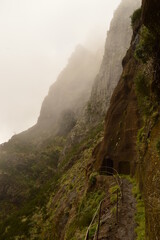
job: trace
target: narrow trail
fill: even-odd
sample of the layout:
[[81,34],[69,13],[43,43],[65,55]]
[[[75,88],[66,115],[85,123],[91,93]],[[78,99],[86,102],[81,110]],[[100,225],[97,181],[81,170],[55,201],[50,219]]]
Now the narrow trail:
[[124,198],[123,203],[120,209],[119,216],[119,220],[118,224],[117,224],[115,219],[111,221],[107,222],[103,226],[102,233],[101,231],[99,240],[135,240],[136,238],[135,230],[136,226],[135,219],[134,221],[136,210],[136,200],[132,193],[132,185],[127,179],[123,179],[123,188]]

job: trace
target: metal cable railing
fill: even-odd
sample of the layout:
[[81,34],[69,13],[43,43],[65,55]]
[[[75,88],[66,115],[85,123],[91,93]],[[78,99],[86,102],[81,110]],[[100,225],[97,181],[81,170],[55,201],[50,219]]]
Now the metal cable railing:
[[[97,227],[94,236],[93,240],[98,240],[100,230],[101,222],[101,214],[102,204],[106,201],[108,201],[108,204],[105,206],[108,207],[111,205],[110,200],[111,196],[114,194],[116,194],[116,202],[114,206],[115,208],[116,206],[116,219],[118,223],[119,213],[119,204],[122,199],[123,202],[123,182],[120,176],[117,171],[113,168],[109,167],[103,167],[103,169],[101,169],[99,173],[105,175],[109,175],[113,176],[113,177],[115,181],[116,185],[118,185],[118,188],[114,191],[106,196],[99,204],[96,210],[94,215],[93,216],[92,220],[88,228],[85,236],[85,240],[89,240],[90,236],[89,237],[91,227],[92,227],[96,219],[98,220],[97,225]],[[111,213],[111,210],[110,211]]]

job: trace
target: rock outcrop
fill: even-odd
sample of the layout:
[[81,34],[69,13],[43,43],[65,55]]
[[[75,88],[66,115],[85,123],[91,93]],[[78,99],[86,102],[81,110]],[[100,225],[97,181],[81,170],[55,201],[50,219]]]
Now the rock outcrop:
[[[94,122],[105,116],[107,110],[109,106],[111,97],[114,90],[119,80],[120,76],[122,72],[122,60],[130,44],[132,33],[131,24],[131,20],[130,18],[134,10],[140,6],[140,0],[134,0],[136,1],[128,0],[122,0],[121,3],[117,9],[114,14],[113,20],[111,22],[110,29],[107,34],[107,36],[104,55],[100,70],[95,80],[94,84],[92,88],[91,96],[89,102],[89,110],[88,117],[89,119],[93,119]],[[94,116],[91,118],[92,114]]]

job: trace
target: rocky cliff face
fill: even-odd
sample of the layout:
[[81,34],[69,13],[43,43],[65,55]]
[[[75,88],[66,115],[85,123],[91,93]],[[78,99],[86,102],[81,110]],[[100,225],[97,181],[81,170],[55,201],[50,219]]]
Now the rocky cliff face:
[[[145,39],[144,43],[147,44],[149,39],[149,49],[145,48],[145,52],[147,52],[148,58],[151,62],[149,70],[150,72],[149,84],[150,88],[150,100],[151,104],[150,108],[152,108],[148,117],[147,120],[143,121],[143,125],[141,129],[141,133],[144,137],[140,139],[139,144],[139,149],[138,172],[139,180],[142,189],[144,193],[146,213],[146,239],[159,239],[160,237],[160,176],[160,111],[159,105],[160,101],[160,44],[159,46],[160,38],[160,2],[158,1],[144,0],[142,6],[142,22],[146,27],[148,31],[148,38]],[[139,133],[140,136],[140,130]]]
[[[134,35],[132,39],[131,46],[123,60],[123,71],[119,82],[117,86],[114,91],[108,111],[106,116],[105,123],[105,134],[104,139],[102,143],[95,151],[96,156],[97,160],[97,167],[102,165],[106,158],[112,159],[113,163],[113,167],[120,171],[120,165],[126,164],[125,161],[128,161],[130,166],[131,164],[133,167],[136,160],[136,140],[137,132],[139,128],[139,114],[137,100],[135,91],[134,80],[138,70],[138,63],[134,57],[134,53],[136,46],[136,38],[138,33],[138,29],[135,29]],[[134,173],[135,167],[131,168]],[[128,168],[128,165],[125,166]]]
[[160,3],[157,1],[144,0],[142,4],[142,16],[139,10],[134,13],[132,20],[134,33],[130,47],[123,61],[123,70],[122,75],[114,92],[111,101],[110,106],[105,119],[105,129],[104,140],[95,149],[93,153],[93,161],[95,161],[94,168],[99,169],[104,166],[108,166],[108,162],[112,162],[113,166],[121,173],[136,173],[137,180],[142,191],[145,204],[146,222],[146,239],[160,239],[160,206],[159,202],[160,196],[159,186],[160,172],[160,141],[159,134],[160,130],[159,105],[160,63],[160,46],[159,48],[160,33],[159,29],[160,23]]
[[134,10],[140,6],[140,0],[133,1],[129,0],[122,0],[119,6],[115,12],[108,32],[105,45],[104,54],[100,69],[94,81],[91,92],[91,95],[88,102],[85,107],[82,111],[75,126],[71,132],[69,137],[68,144],[69,146],[82,139],[86,136],[88,131],[94,126],[95,126],[103,121],[107,110],[109,106],[111,97],[114,89],[116,86],[120,77],[122,70],[122,60],[130,44],[132,33],[131,24],[131,20],[130,18]]
[[116,11],[115,11],[113,19],[110,26],[110,30],[108,31],[107,36],[104,55],[100,70],[96,78],[92,89],[91,96],[89,102],[89,116],[92,113],[94,121],[105,115],[108,108],[113,91],[117,84],[119,80],[120,76],[122,72],[122,60],[130,44],[132,34],[131,23],[130,17],[135,9],[137,9],[140,5],[140,0],[134,0],[136,1],[128,0],[122,0],[120,5]]

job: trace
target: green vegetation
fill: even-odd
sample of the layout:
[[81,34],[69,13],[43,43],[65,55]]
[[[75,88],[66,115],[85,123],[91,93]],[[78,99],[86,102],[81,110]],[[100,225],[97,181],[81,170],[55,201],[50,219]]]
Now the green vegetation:
[[136,89],[136,93],[140,95],[144,98],[149,96],[150,92],[150,83],[148,78],[147,80],[147,78],[144,73],[145,72],[139,72],[136,77],[135,80]]
[[111,212],[114,216],[116,214],[117,210],[117,206],[114,206],[111,210]]
[[78,143],[73,145],[72,148],[70,148],[66,155],[64,160],[63,161],[59,166],[61,168],[66,168],[69,163],[71,167],[71,163],[74,164],[75,160],[77,160],[80,156],[82,152],[86,149],[93,149],[96,145],[101,139],[103,135],[103,129],[104,127],[102,123],[100,123],[95,127],[91,129],[90,130],[87,134],[87,135],[82,141]]
[[31,218],[34,212],[41,208],[42,210],[43,215],[42,217],[46,218],[46,211],[45,206],[49,198],[50,193],[54,191],[56,188],[56,184],[57,180],[59,177],[58,173],[57,175],[53,176],[51,180],[46,183],[39,189],[31,189],[32,193],[28,202],[24,202],[24,203],[19,210],[12,214],[5,220],[0,225],[0,240],[3,239],[7,240],[11,239],[11,237],[18,235],[24,235],[29,238],[29,232],[31,225]]
[[82,228],[87,227],[90,223],[92,219],[93,215],[95,212],[100,202],[104,197],[105,193],[101,191],[95,191],[97,192],[93,192],[89,193],[83,198],[79,208],[78,214],[79,216],[79,220],[80,228]]
[[97,178],[98,173],[97,172],[93,172],[93,174],[92,172],[89,178],[89,186],[91,187],[95,186],[97,180],[96,176]]
[[144,141],[145,134],[144,131],[144,127],[140,128],[142,129],[139,129],[137,136],[137,145],[138,145]]
[[137,236],[136,240],[144,240],[145,238],[145,208],[143,199],[138,186],[135,178],[131,178],[130,176],[125,176],[133,185],[133,187],[132,192],[135,197],[136,197],[137,203],[136,208],[137,206],[137,211],[135,217],[135,219],[137,226],[135,230],[135,231],[137,235]]
[[93,224],[90,229],[89,234],[90,239],[91,238],[94,237],[95,231],[96,233],[97,225],[98,224]]
[[139,71],[134,81],[135,83],[136,94],[138,99],[138,104],[141,111],[143,115],[147,116],[151,114],[152,106],[152,104],[150,94],[150,81],[146,76],[144,72]]
[[[105,194],[104,192],[99,190],[100,191],[96,191],[88,193],[83,197],[79,205],[78,212],[78,213],[73,220],[68,229],[66,234],[67,238],[65,239],[69,240],[73,238],[75,234],[75,232],[79,229],[82,234],[85,234],[86,229],[89,225],[98,206],[98,205],[103,198],[104,198]],[[93,225],[93,228],[91,229],[90,236],[95,232],[96,225]]]
[[120,198],[120,189],[119,185],[114,185],[116,186],[112,186],[109,190],[110,196],[110,200],[111,204],[112,204],[116,203],[117,199],[117,189],[118,191],[119,189],[118,194]]
[[[16,166],[20,165],[22,157],[25,163],[24,167],[23,174],[18,173],[18,168],[14,168],[15,170],[12,174],[12,180],[18,177],[17,181],[22,183],[21,189],[23,189],[28,195],[26,199],[20,201],[21,205],[17,209],[13,209],[13,213],[6,217],[0,224],[0,239],[4,239],[8,240],[12,237],[16,237],[16,239],[39,239],[44,236],[47,239],[59,239],[59,235],[53,235],[53,232],[57,232],[57,226],[63,215],[67,219],[71,218],[69,214],[70,210],[67,204],[70,203],[70,207],[76,208],[78,213],[71,221],[70,222],[66,232],[68,239],[75,239],[75,233],[77,233],[77,228],[81,235],[85,230],[93,216],[93,212],[97,206],[101,197],[100,192],[88,192],[86,195],[85,166],[91,157],[92,150],[101,139],[103,126],[104,125],[100,124],[88,133],[86,138],[76,145],[70,148],[64,160],[59,163],[58,160],[66,139],[50,139],[42,143],[40,147],[36,149],[28,155],[22,152],[15,155],[16,162]],[[11,173],[10,165],[5,163],[13,156],[14,152],[9,155],[7,154],[2,156],[2,160],[0,163],[4,170]],[[95,183],[96,177],[96,172],[90,176],[90,183],[93,187]],[[80,199],[83,197],[83,202],[89,198],[89,205],[85,207]],[[54,196],[57,196],[57,200],[53,202]],[[56,214],[59,210],[62,211],[60,215]],[[62,199],[63,204],[59,203]],[[6,210],[9,204],[6,204]],[[15,231],[15,225],[18,226]],[[7,161],[3,161],[4,157]],[[80,204],[82,209],[80,211]],[[69,165],[68,169],[65,168]],[[74,199],[76,194],[77,198]]]
[[139,189],[137,185],[135,184],[133,189],[133,193],[135,196],[137,200],[137,212],[135,218],[135,220],[138,226],[137,227],[135,231],[136,231],[137,236],[137,240],[144,240],[145,238],[145,209],[144,202]]
[[[41,212],[41,217],[44,221],[46,217],[46,205],[49,199],[51,193],[55,192],[57,185],[57,181],[60,177],[59,171],[55,172],[57,165],[60,153],[64,143],[61,139],[48,140],[41,144],[41,147],[34,148],[34,152],[30,147],[30,153],[26,152],[27,148],[18,148],[17,152],[14,152],[15,143],[14,145],[11,141],[7,147],[8,148],[4,147],[5,151],[1,153],[0,158],[0,165],[1,171],[8,173],[4,177],[4,182],[8,182],[13,185],[12,193],[4,193],[4,200],[5,204],[1,203],[4,209],[3,210],[3,216],[0,220],[0,239],[7,240],[12,239],[16,236],[20,236],[24,235],[26,239],[30,239],[30,230],[32,227],[32,216],[37,212]],[[8,151],[9,146],[12,148]],[[14,161],[14,166],[13,163],[12,158]],[[8,198],[8,194],[10,194]],[[8,213],[9,208],[9,215]]]
[[131,17],[131,25],[133,28],[135,24],[140,21],[142,9],[140,8],[136,10],[135,10],[132,16]]
[[160,156],[160,139],[158,139],[156,144],[156,148],[159,156]]
[[135,85],[135,89],[137,97],[139,109],[142,115],[143,119],[144,120],[148,118],[150,116],[151,123],[152,121],[154,126],[159,116],[158,107],[158,103],[156,99],[153,95],[151,90],[152,86],[152,77],[148,75],[148,74],[145,69],[146,68],[142,68],[143,70],[138,71],[138,72],[134,80]]
[[135,58],[138,60],[143,61],[141,62],[145,63],[152,57],[153,57],[154,50],[156,41],[155,37],[150,31],[147,27],[143,26],[140,33],[140,39],[139,43],[136,48],[135,53]]
[[[75,215],[67,228],[66,235],[66,239],[69,240],[74,239],[72,240],[79,238],[75,236],[79,236],[80,240],[84,237],[86,230],[86,229],[89,225],[96,210],[98,206],[98,205],[103,198],[105,193],[99,190],[98,192],[95,188],[91,188],[95,186],[97,179],[96,180],[97,174],[97,172],[93,172],[90,176],[88,182],[88,190],[87,194],[85,191],[86,187],[85,186],[84,191],[82,197],[77,203],[76,201],[76,213],[77,211],[76,217]],[[83,169],[85,170],[84,165],[83,163],[87,164],[91,157],[92,151],[93,149],[96,145],[101,139],[103,135],[103,124],[100,124],[96,127],[95,127],[89,131],[86,138],[79,143],[74,146],[73,147],[68,153],[65,160],[64,161],[61,166],[65,167],[68,164],[73,164],[72,160],[74,163],[73,167],[68,172],[72,172],[74,179],[75,177],[76,172],[80,170],[80,168],[78,164],[83,165]],[[97,227],[93,225],[93,229],[91,229],[91,235],[94,230]],[[74,169],[75,164],[75,160],[77,162],[77,169],[78,170]],[[80,181],[79,184],[84,186],[85,183]],[[78,186],[75,182],[74,185],[74,189],[78,187]],[[66,179],[71,179],[71,177],[67,176]],[[80,185],[79,189],[82,187]],[[81,178],[80,173],[79,176]]]

